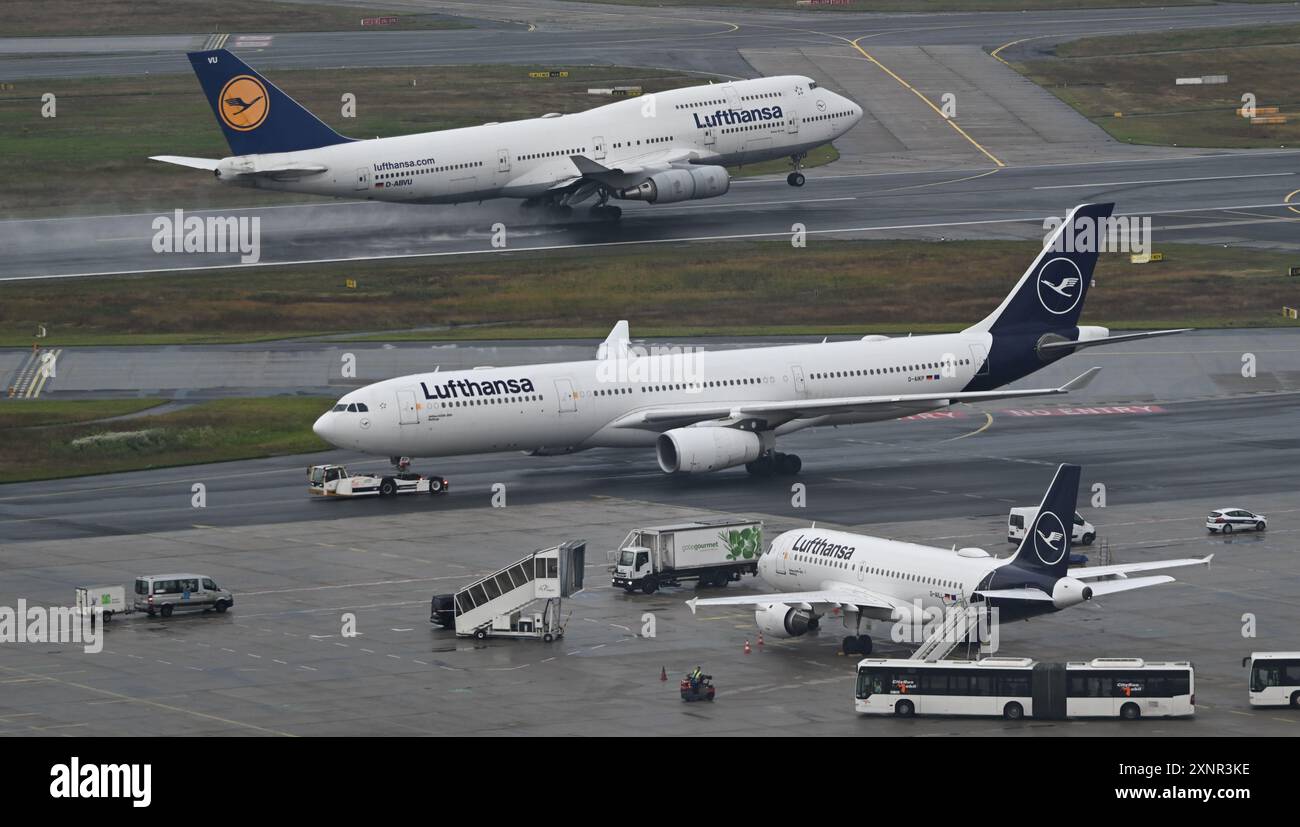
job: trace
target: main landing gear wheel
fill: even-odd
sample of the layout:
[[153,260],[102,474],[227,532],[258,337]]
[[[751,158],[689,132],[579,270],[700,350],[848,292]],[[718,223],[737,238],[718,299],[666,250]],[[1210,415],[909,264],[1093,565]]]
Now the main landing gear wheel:
[[621,207],[614,205],[596,205],[589,208],[589,214],[594,218],[609,221],[617,221],[621,219],[622,211]]
[[798,455],[773,452],[745,465],[746,471],[753,476],[765,477],[773,474],[790,475],[798,474],[802,467],[802,461]]
[[787,176],[787,183],[793,187],[802,187],[805,183],[805,177],[800,170],[802,162],[806,156],[806,153],[797,153],[791,156],[791,163],[793,167],[793,171]]

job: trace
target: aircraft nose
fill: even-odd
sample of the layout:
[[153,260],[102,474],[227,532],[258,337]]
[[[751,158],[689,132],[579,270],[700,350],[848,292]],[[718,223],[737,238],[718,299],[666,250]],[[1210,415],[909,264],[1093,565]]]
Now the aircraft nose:
[[319,437],[334,445],[332,421],[330,412],[327,412],[319,417],[312,426],[314,433]]

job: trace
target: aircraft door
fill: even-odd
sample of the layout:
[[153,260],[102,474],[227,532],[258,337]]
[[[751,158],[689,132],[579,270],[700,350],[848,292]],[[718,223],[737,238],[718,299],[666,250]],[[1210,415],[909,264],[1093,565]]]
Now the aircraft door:
[[775,559],[775,574],[787,574],[787,556],[788,552],[783,551],[778,553],[774,549],[772,553]]
[[402,425],[418,424],[419,421],[416,406],[415,395],[413,391],[407,390],[399,390],[397,393],[399,413],[399,420]]
[[511,168],[510,153],[508,149],[503,148],[497,150],[497,160],[498,166],[497,171],[501,173],[505,173],[509,172]]
[[799,124],[800,118],[798,112],[793,112],[787,120],[787,133],[792,134],[797,134],[799,131]]
[[796,394],[802,399],[806,394],[806,386],[804,374],[802,367],[794,364],[791,368]]
[[561,413],[573,413],[577,411],[577,394],[574,390],[571,380],[567,379],[556,379],[555,383],[558,401],[558,411]]
[[716,142],[716,128],[707,128],[704,132],[704,142],[706,146],[713,146]]
[[600,160],[606,158],[606,151],[605,138],[598,136],[592,138],[592,152],[594,160]]
[[370,172],[368,168],[356,168],[356,180],[354,186],[354,190],[360,191],[369,189],[370,181]]
[[972,344],[970,347],[972,355],[972,361],[977,367],[975,376],[989,376],[988,351],[984,346],[979,344]]

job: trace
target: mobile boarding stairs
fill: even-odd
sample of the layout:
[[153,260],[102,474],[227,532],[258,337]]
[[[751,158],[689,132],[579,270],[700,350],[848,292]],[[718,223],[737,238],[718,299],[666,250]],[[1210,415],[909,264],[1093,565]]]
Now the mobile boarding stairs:
[[[539,550],[470,584],[451,595],[438,595],[433,598],[431,621],[447,628],[454,627],[457,636],[481,639],[491,637],[538,638],[548,642],[564,635],[564,622],[560,615],[563,599],[583,590],[586,540],[571,540],[550,548]],[[543,603],[539,611],[532,608],[539,602]]]

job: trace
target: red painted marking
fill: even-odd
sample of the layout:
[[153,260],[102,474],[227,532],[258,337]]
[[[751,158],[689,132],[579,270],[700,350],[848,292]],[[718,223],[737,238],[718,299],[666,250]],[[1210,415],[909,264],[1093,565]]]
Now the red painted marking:
[[1128,405],[1124,406],[1089,406],[1046,408],[1031,408],[1006,409],[996,412],[1010,416],[1023,417],[1066,416],[1111,415],[1139,415],[1165,413],[1166,409],[1157,405]]

